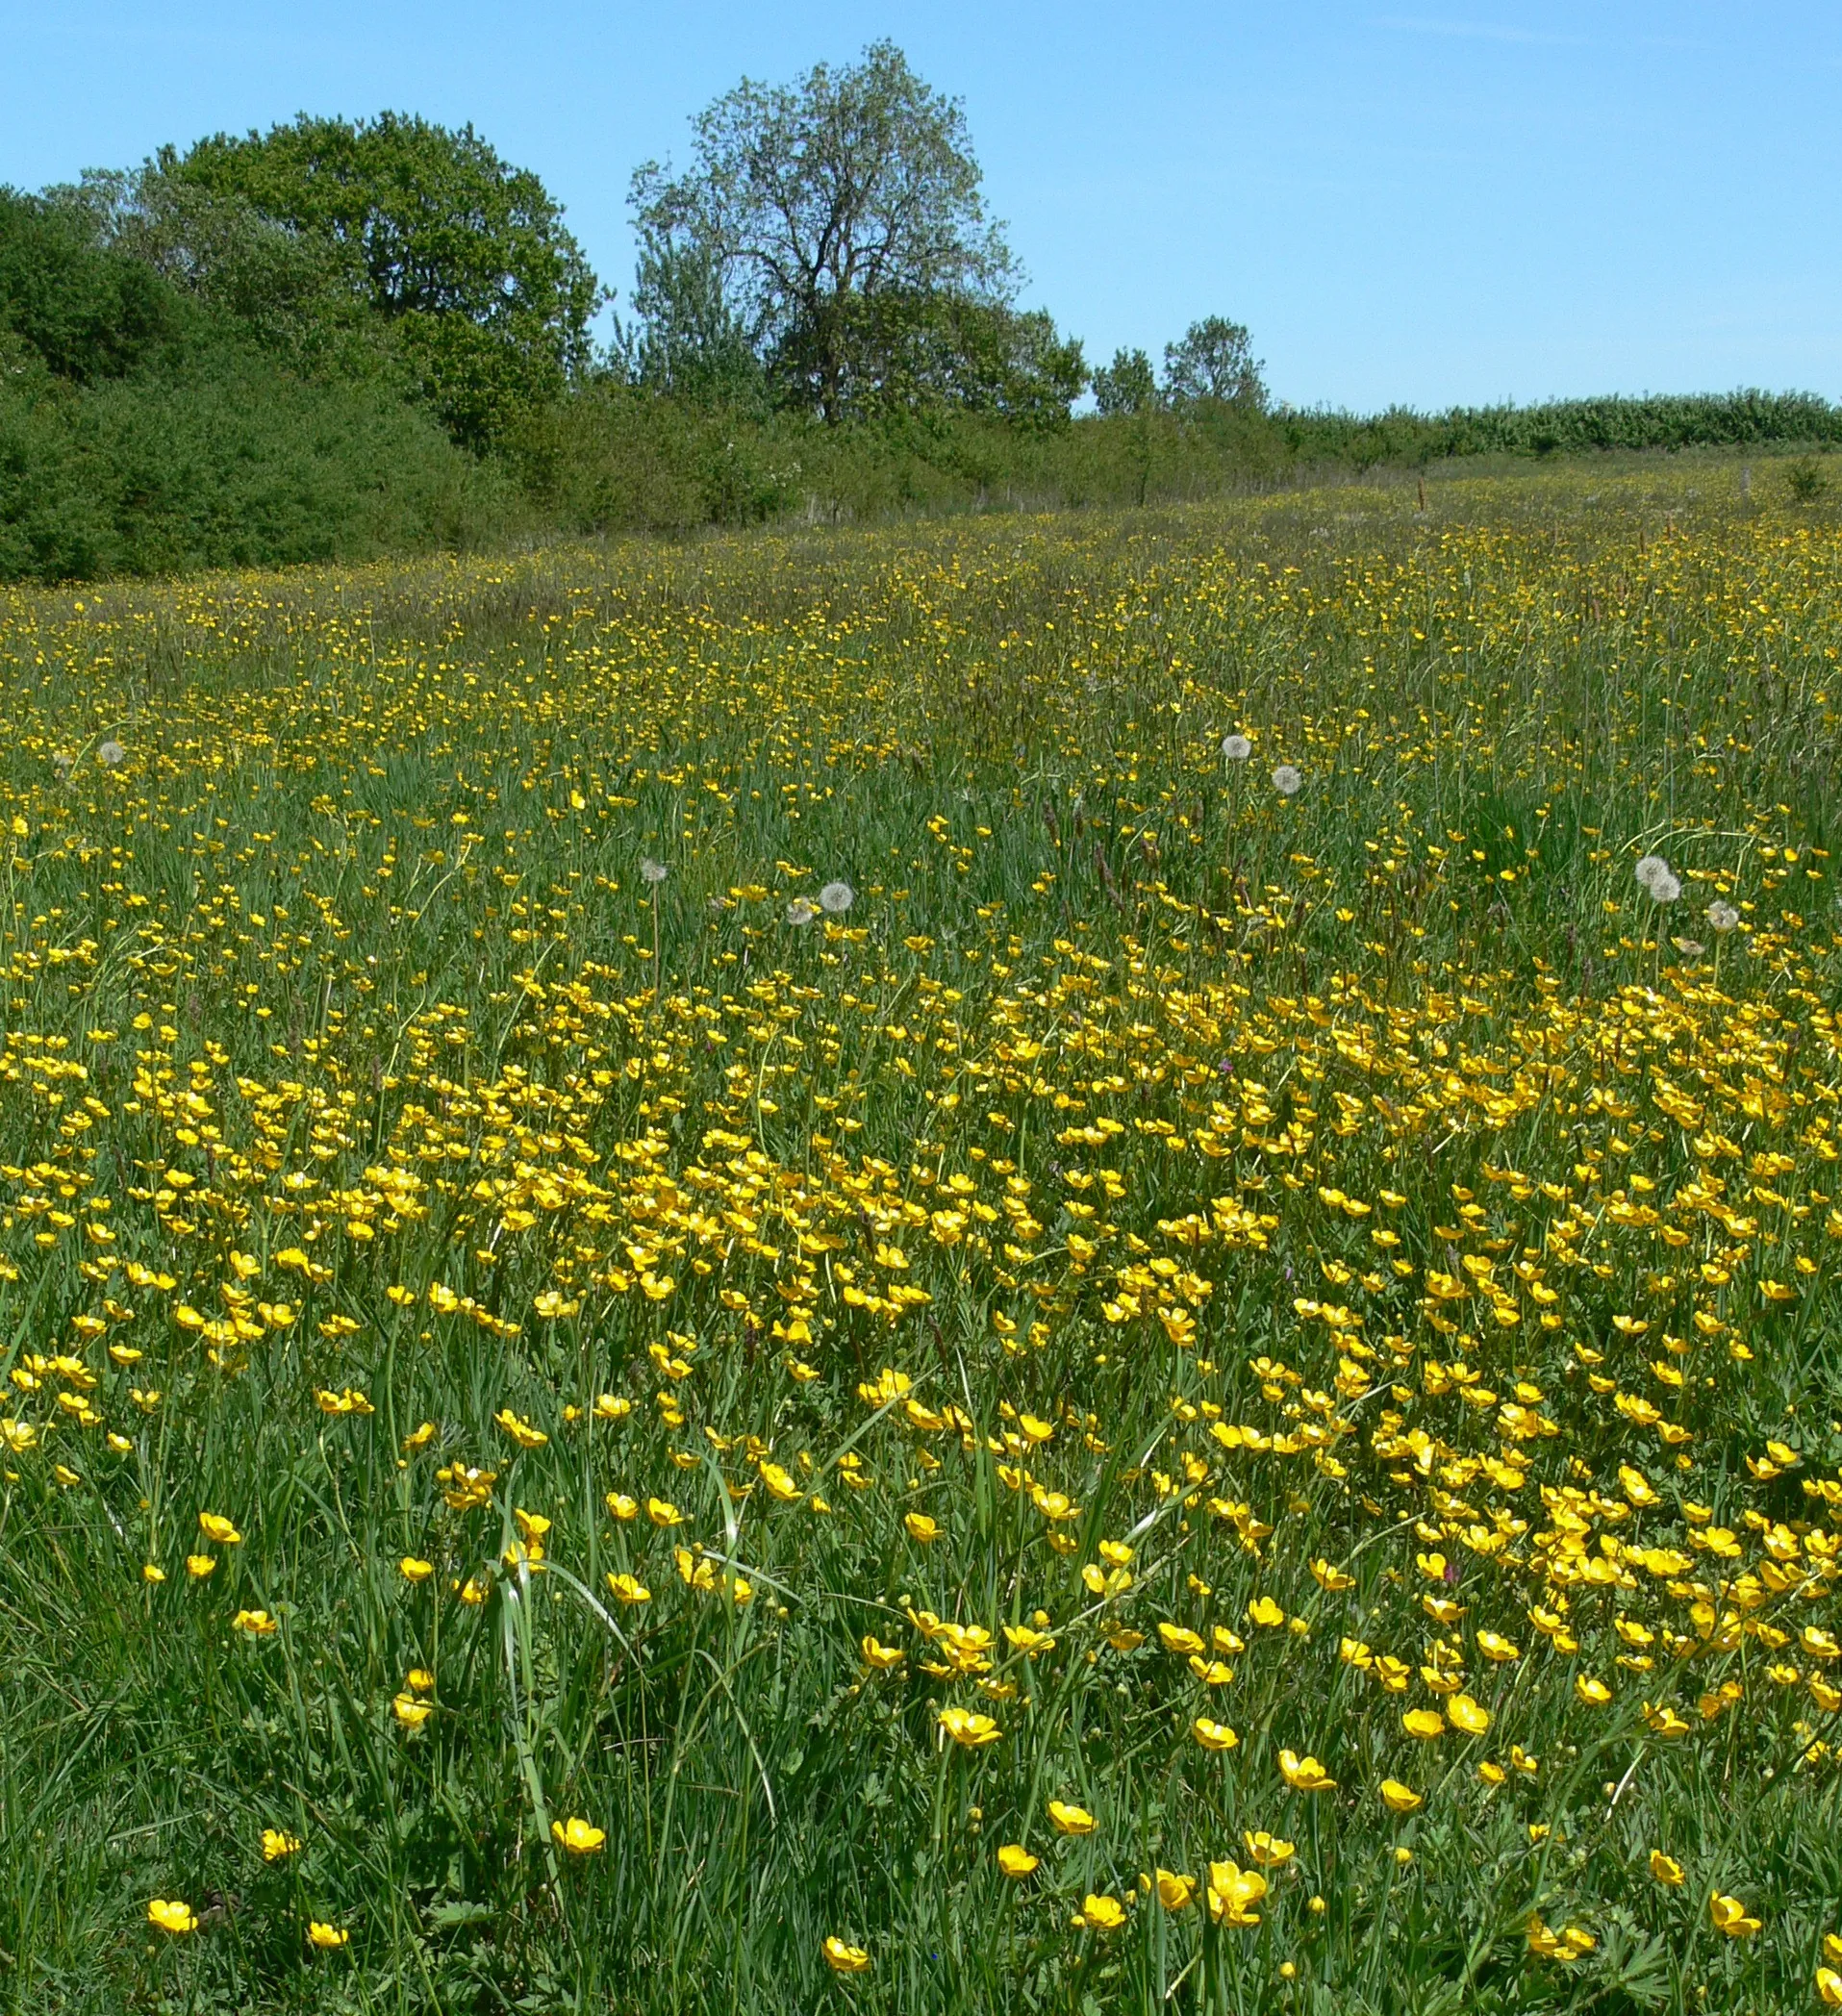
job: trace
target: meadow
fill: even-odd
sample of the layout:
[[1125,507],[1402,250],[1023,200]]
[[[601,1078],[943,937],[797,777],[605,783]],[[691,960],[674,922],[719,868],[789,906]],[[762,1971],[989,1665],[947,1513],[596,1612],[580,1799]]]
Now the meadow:
[[1760,2012],[1842,2005],[1842,1349],[1836,808],[1842,532],[1707,461],[1303,492],[1128,515],[1074,514],[0,593],[0,2006],[62,2010],[692,2011]]

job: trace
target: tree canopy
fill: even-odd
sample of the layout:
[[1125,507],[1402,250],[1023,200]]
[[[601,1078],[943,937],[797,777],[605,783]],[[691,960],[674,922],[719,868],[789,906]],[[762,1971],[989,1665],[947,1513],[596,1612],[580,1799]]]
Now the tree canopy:
[[1158,404],[1158,390],[1151,361],[1142,348],[1121,348],[1117,350],[1111,363],[1095,370],[1092,381],[1098,412],[1103,416],[1140,414]]
[[[303,114],[265,132],[215,136],[31,195],[0,189],[0,578],[366,550],[366,542],[474,538],[518,510],[577,529],[748,520],[829,496],[835,508],[871,513],[929,496],[1038,494],[1089,377],[1081,344],[1022,297],[1023,275],[988,206],[962,103],[921,80],[893,42],[875,41],[845,65],[820,64],[784,85],[744,80],[697,114],[683,169],[645,164],[630,184],[639,247],[629,318],[598,351],[592,333],[605,295],[544,184],[476,133],[389,111],[363,120]],[[1145,497],[1182,456],[1277,453],[1304,423],[1270,414],[1246,328],[1213,315],[1166,347],[1161,376],[1144,350],[1123,348],[1091,377],[1101,424],[1070,444],[1079,493]],[[1381,438],[1356,427],[1359,453]]]
[[490,443],[517,406],[557,394],[591,360],[590,324],[602,293],[557,204],[535,174],[510,165],[469,126],[454,132],[417,117],[386,112],[369,121],[301,116],[264,135],[217,136],[158,160],[158,175],[184,188],[238,202],[330,253],[341,281],[391,324],[401,354],[455,437],[480,447]]
[[0,329],[55,376],[84,383],[121,375],[143,365],[177,339],[184,319],[182,302],[147,265],[99,246],[82,219],[52,199],[0,189]]
[[324,239],[265,216],[240,196],[219,194],[174,176],[170,149],[136,170],[86,170],[79,183],[46,190],[45,204],[97,251],[156,276],[174,295],[208,311],[198,334],[237,336],[313,377],[378,377],[387,351],[375,340],[374,318],[362,295],[351,286],[337,249]]
[[1082,381],[1077,349],[1058,340],[1043,316],[1019,316],[1012,306],[1020,274],[998,225],[988,216],[962,107],[918,78],[894,43],[879,41],[853,66],[819,65],[789,87],[744,81],[695,118],[692,164],[679,176],[649,163],[635,174],[632,196],[642,245],[642,310],[657,320],[659,352],[682,374],[700,340],[729,354],[745,343],[781,399],[835,422],[852,415],[940,399],[1000,410],[1019,404],[1038,414]]
[[1181,340],[1165,346],[1165,399],[1177,408],[1206,403],[1232,404],[1263,409],[1267,398],[1259,362],[1252,358],[1249,333],[1247,327],[1217,315],[1192,323]]

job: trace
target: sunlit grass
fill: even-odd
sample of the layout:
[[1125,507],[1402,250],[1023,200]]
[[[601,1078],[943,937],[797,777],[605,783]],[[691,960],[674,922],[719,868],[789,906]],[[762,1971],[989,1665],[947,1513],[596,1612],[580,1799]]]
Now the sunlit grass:
[[1837,911],[1831,866],[1842,541],[1745,505],[1734,471],[1706,466],[1381,492],[1351,490],[1127,518],[1051,518],[8,597],[0,1149],[7,1375],[0,1579],[0,1977],[14,2006],[719,2009],[1770,2010],[1842,1999],[1838,1762]]

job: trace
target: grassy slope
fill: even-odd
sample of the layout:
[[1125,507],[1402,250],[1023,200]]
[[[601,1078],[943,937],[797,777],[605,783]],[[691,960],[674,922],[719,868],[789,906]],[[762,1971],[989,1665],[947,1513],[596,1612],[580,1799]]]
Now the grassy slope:
[[[0,1983],[14,2007],[1434,2009],[1802,2007],[1842,1893],[1830,1760],[1808,1762],[1836,1610],[1804,1481],[1836,1475],[1834,886],[1831,881],[1837,539],[1740,506],[1731,471],[1643,472],[1390,492],[1348,490],[1209,509],[783,537],[11,598],[5,605],[8,1034],[0,1064],[11,1436],[0,1507]],[[1069,1922],[1160,1867],[1202,1878],[1262,1827],[1297,1844],[1247,1928],[1135,1902],[1118,1934]],[[1446,1701],[1420,1675],[1457,1660],[1489,1726],[1414,1742],[1400,1715]],[[1159,1624],[1245,1641],[1215,1686],[1160,1644]],[[1666,920],[1630,878],[1647,847],[1689,879]],[[834,876],[855,885],[847,915],[795,926],[784,906]],[[943,1705],[990,1713],[1002,1736],[965,1750],[936,1733]],[[1532,1911],[1599,1942],[1582,1959],[1529,1952]],[[596,1855],[554,1852],[546,1824],[574,1814],[607,1830]],[[1763,1918],[1750,1941],[1715,1931],[1712,1889]],[[1283,1748],[1323,1758],[1334,1793],[1289,1786]],[[861,1396],[887,1365],[912,1378],[918,1412]],[[151,1932],[149,1898],[187,1901],[199,1931]],[[1698,915],[1718,892],[1750,908],[1719,942]],[[1055,1644],[1029,1656],[1002,1634],[1043,1611]],[[831,1974],[823,1935],[863,1945],[868,1972]],[[1093,1834],[1055,1834],[1048,1798],[1091,1809]],[[426,1725],[404,1726],[412,1669],[434,1676]],[[1012,1841],[1043,1857],[1017,1885],[993,1861]],[[1426,1796],[1404,1819],[1377,1797],[1386,1776]],[[898,1673],[866,1673],[864,1635],[903,1652]],[[1225,1756],[1193,1738],[1199,1714],[1239,1732]],[[911,1612],[996,1634],[930,1642]],[[1343,1641],[1402,1662],[1397,1695]],[[1220,737],[1245,727],[1256,761],[1224,767]],[[476,1506],[453,1465],[494,1473]]]

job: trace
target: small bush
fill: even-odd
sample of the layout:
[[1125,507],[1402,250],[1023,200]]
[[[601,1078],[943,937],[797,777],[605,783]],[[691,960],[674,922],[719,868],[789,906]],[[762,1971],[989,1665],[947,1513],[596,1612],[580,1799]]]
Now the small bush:
[[1804,457],[1793,462],[1787,466],[1785,478],[1786,487],[1793,501],[1800,504],[1811,504],[1823,495],[1828,487],[1827,476],[1811,458]]

